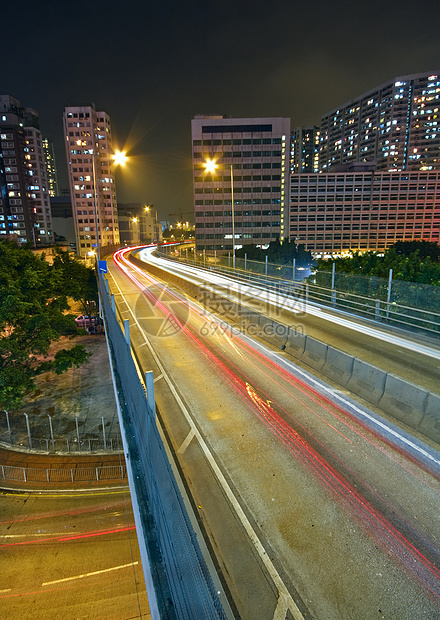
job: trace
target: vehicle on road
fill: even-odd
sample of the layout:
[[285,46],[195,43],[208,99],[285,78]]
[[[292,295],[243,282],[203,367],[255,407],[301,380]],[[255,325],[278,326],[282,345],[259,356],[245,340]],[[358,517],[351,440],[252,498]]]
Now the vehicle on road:
[[102,320],[99,316],[91,315],[81,315],[75,318],[76,326],[86,329],[87,332],[91,334],[96,333],[101,333],[103,330],[103,324]]

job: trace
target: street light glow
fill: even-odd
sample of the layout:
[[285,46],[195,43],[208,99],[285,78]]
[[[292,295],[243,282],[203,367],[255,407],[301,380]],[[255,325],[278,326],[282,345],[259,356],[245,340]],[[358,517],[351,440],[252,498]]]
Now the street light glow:
[[214,159],[210,159],[208,158],[204,164],[205,168],[207,173],[213,173],[217,167],[216,161]]
[[127,160],[126,152],[117,150],[114,154],[113,157],[115,165],[119,165],[124,166]]

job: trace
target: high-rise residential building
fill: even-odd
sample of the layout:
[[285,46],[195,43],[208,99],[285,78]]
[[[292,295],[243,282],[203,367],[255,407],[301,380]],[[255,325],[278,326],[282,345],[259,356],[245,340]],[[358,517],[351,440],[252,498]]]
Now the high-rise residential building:
[[54,197],[58,195],[58,191],[57,172],[55,155],[54,148],[52,141],[48,138],[43,138],[42,144],[45,161],[46,165],[48,185],[49,196]]
[[341,168],[339,172],[307,174],[295,174],[291,176],[290,209],[290,239],[319,257],[331,254],[342,254],[352,251],[383,251],[397,241],[422,240],[440,243],[440,171],[386,172],[374,172],[374,165],[355,163]]
[[118,224],[111,126],[109,115],[103,111],[96,111],[93,106],[65,107],[63,118],[69,181],[75,226],[77,245],[77,254],[81,257],[89,256],[99,248],[119,242],[119,229]]
[[291,173],[311,172],[317,172],[319,168],[319,157],[320,129],[316,126],[311,127],[297,127],[292,131],[291,140],[291,154],[290,169]]
[[428,72],[395,78],[386,83],[359,96],[322,117],[321,124],[319,167],[320,171],[328,171],[335,165],[357,162],[375,162],[379,171],[424,171],[440,169],[440,72]]
[[[219,115],[198,115],[191,121],[194,201],[196,244],[198,249],[209,251],[229,251],[233,249],[233,228],[236,248],[249,244],[265,245],[277,238],[287,238],[288,233],[290,139],[290,118],[229,118]],[[205,165],[208,160],[215,163],[214,171],[209,172]]]
[[53,243],[53,236],[47,174],[43,151],[42,136],[39,127],[38,113],[31,108],[21,108],[19,100],[9,95],[0,95],[0,234],[8,236],[12,235],[21,243],[29,242],[35,247]]

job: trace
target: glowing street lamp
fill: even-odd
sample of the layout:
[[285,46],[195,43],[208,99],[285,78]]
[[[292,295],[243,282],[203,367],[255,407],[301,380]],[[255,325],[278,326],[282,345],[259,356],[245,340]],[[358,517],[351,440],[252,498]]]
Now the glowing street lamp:
[[208,158],[205,163],[204,165],[207,173],[213,174],[217,167],[216,161],[214,159],[210,159]]
[[[96,240],[96,252],[98,263],[99,265],[100,255],[100,220],[98,217],[98,204],[97,181],[95,157],[100,154],[98,150],[90,149],[89,153],[92,157],[92,172],[93,176],[94,198],[94,208]],[[119,165],[124,166],[128,158],[126,155],[125,151],[121,151],[117,150],[112,156],[115,166]],[[85,145],[85,142],[78,141],[77,144]]]
[[114,164],[117,165],[125,166],[126,163],[128,158],[125,151],[121,151],[117,150],[113,155]]
[[[232,216],[232,234],[233,256],[233,268],[235,269],[236,264],[235,255],[235,226],[234,203],[234,193],[233,186],[234,182],[233,177],[233,168],[232,164],[223,164],[230,167],[231,179],[231,194]],[[218,166],[217,165],[215,160],[207,158],[204,165],[206,172],[212,174]]]
[[137,236],[135,239],[135,225],[139,222],[139,218],[138,217],[134,217],[132,218],[133,226],[133,243],[140,243],[140,240]]

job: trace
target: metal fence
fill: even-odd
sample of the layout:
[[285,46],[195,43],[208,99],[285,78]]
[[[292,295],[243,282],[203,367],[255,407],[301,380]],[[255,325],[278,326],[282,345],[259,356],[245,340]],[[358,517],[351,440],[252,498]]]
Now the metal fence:
[[235,265],[232,256],[211,256],[170,247],[164,252],[162,247],[158,254],[173,260],[195,265],[200,268],[222,273],[244,284],[267,289],[283,295],[319,305],[329,307],[378,322],[413,331],[418,331],[431,336],[440,337],[440,287],[424,284],[395,280],[391,270],[388,278],[382,278],[340,273],[334,271],[316,271],[296,266],[294,262],[290,265],[278,265],[269,263],[236,258]]
[[79,420],[78,417],[68,421],[73,430],[62,435],[54,433],[52,419],[56,419],[55,415],[51,416],[38,414],[1,411],[0,416],[0,445],[11,447],[23,448],[48,452],[92,452],[122,451],[123,447],[117,420],[101,418],[100,433],[95,423],[96,432],[91,432],[95,429],[87,428],[83,420]]
[[[195,533],[171,466],[156,422],[155,409],[147,403],[145,388],[139,378],[125,330],[124,335],[116,318],[114,296],[110,302],[107,281],[100,280],[100,290],[107,332],[117,373],[118,390],[121,397],[122,419],[119,424],[124,427],[129,449],[129,461],[133,470],[135,488],[131,490],[141,508],[142,533],[138,530],[138,536],[145,535],[145,543],[153,555],[151,541],[155,538],[154,549],[159,548],[163,575],[154,584],[158,599],[165,600],[171,597],[171,608],[169,601],[161,614],[161,618],[170,617],[192,620],[196,618],[211,619],[227,619]],[[148,518],[151,513],[153,529]],[[152,569],[153,579],[157,571]]]
[[94,467],[60,468],[53,468],[47,469],[6,465],[0,465],[0,471],[1,477],[5,481],[29,483],[33,482],[38,483],[70,483],[100,481],[114,481],[127,479],[126,469],[125,465],[104,466]]

